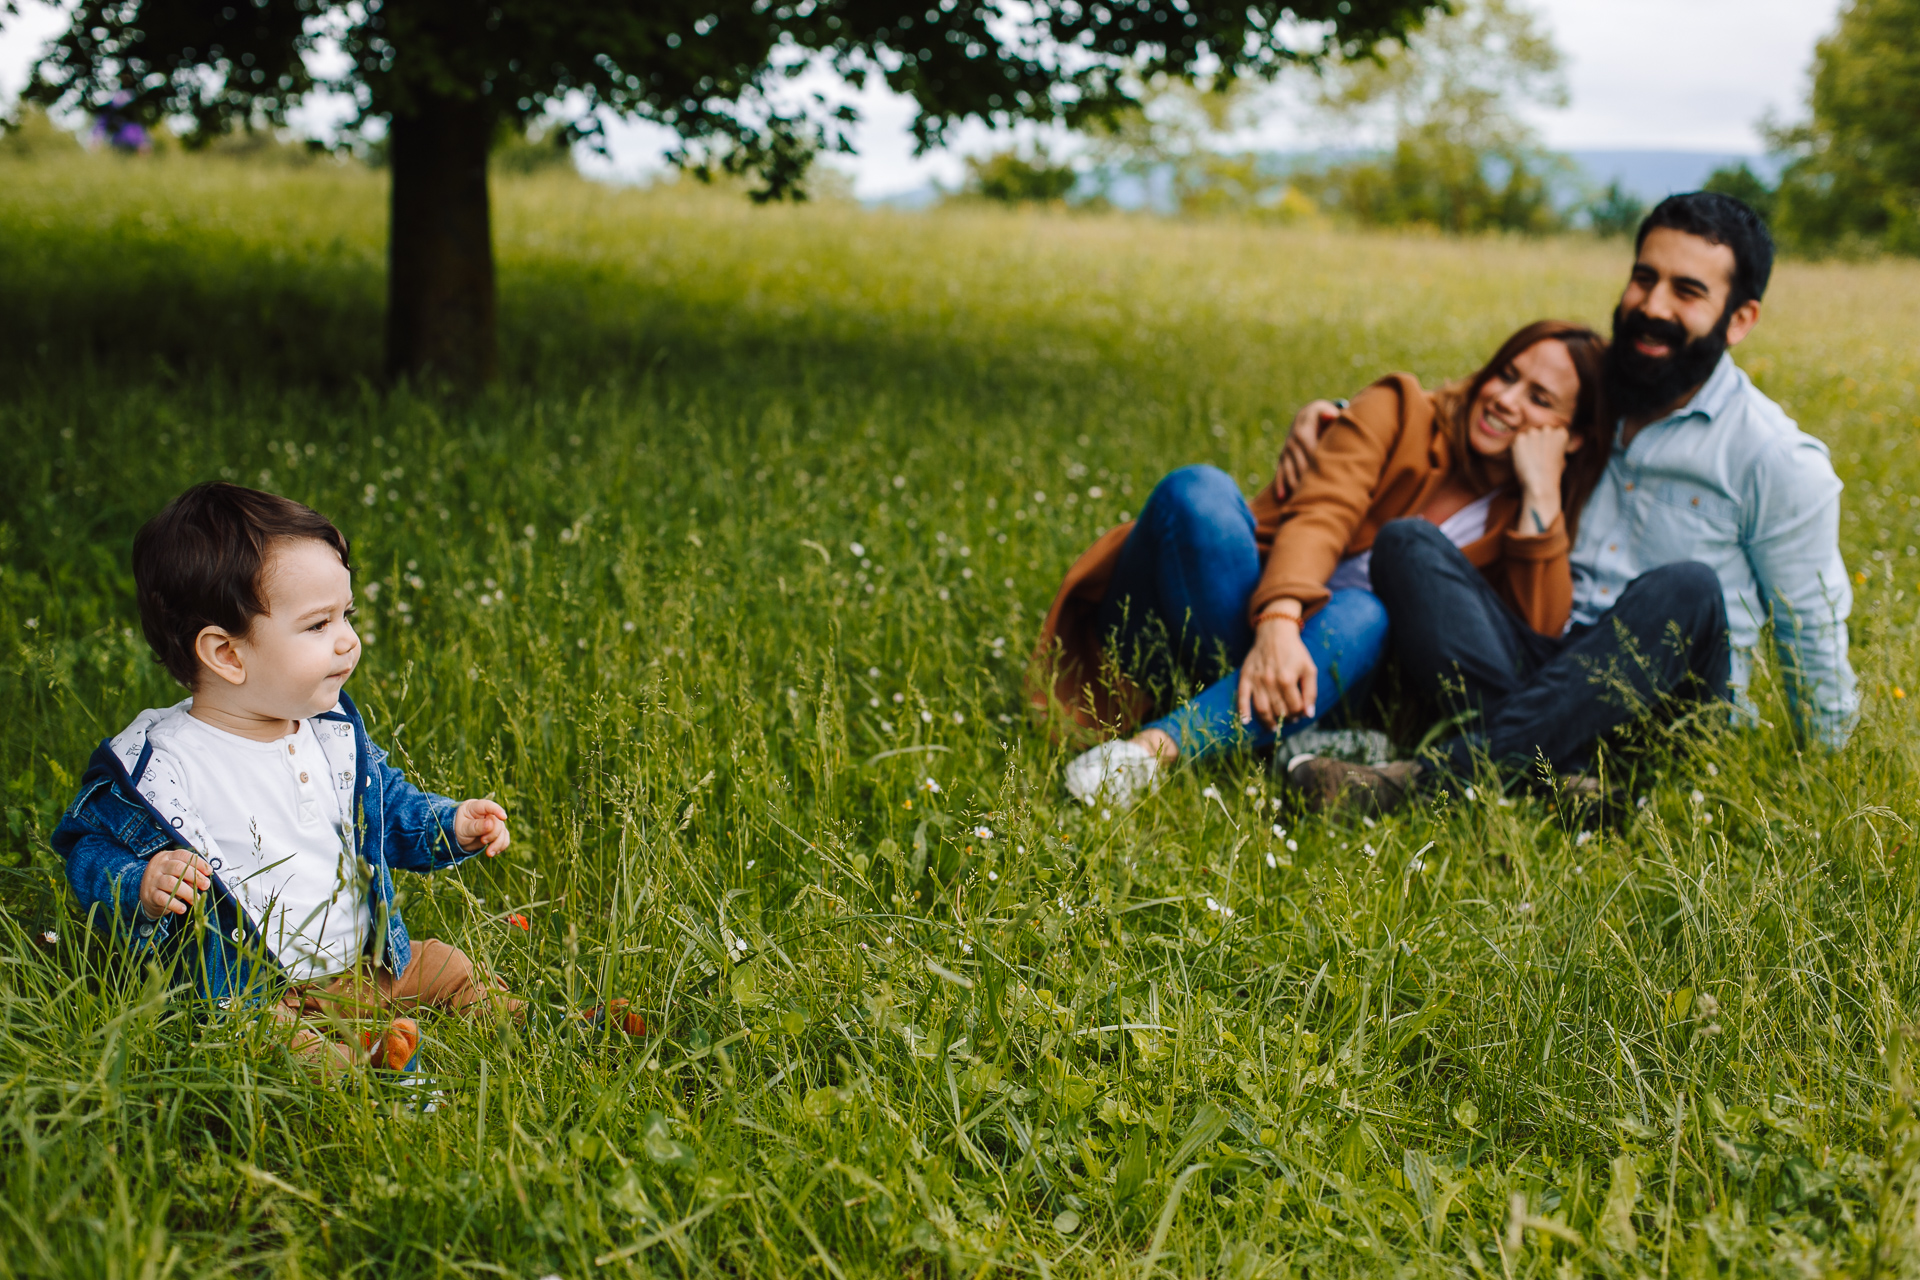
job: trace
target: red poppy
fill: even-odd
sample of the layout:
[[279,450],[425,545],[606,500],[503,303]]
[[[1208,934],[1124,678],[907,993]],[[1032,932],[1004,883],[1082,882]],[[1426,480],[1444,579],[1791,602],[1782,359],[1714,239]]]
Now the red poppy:
[[524,931],[530,932],[530,922],[523,914],[513,913],[505,918],[508,923]]

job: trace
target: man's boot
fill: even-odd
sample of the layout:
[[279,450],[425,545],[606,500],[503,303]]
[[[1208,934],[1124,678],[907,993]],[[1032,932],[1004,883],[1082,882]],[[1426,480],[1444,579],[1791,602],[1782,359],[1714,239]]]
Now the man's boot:
[[1417,761],[1397,761],[1377,768],[1319,756],[1303,756],[1290,761],[1285,775],[1289,785],[1303,796],[1310,810],[1360,813],[1372,816],[1389,813],[1404,806],[1411,798],[1415,782],[1426,768]]

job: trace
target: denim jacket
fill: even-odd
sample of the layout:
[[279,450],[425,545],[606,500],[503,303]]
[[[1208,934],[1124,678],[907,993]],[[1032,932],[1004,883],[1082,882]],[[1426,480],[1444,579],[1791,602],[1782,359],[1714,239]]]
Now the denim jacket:
[[[219,876],[218,853],[170,755],[154,746],[149,731],[166,715],[183,713],[190,700],[163,711],[148,711],[94,752],[76,795],[51,837],[80,903],[98,925],[122,937],[134,954],[155,954],[189,971],[200,994],[217,1001],[239,995],[255,983],[279,978],[278,963],[254,921]],[[374,962],[399,975],[410,961],[410,941],[394,896],[393,867],[426,873],[471,857],[455,840],[453,821],[457,801],[414,787],[370,739],[353,701],[343,692],[335,708],[312,719],[338,794],[354,818],[357,852],[368,868],[369,946]],[[139,886],[148,860],[159,851],[181,847],[193,849],[215,866],[212,888],[189,913],[150,921],[139,904]],[[255,972],[258,958],[272,963],[272,971]]]

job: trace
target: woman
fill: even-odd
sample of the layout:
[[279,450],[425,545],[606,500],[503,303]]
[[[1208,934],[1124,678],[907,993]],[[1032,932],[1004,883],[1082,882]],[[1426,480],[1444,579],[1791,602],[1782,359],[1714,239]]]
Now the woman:
[[1089,729],[1138,722],[1156,705],[1167,705],[1177,683],[1225,675],[1187,703],[1126,739],[1102,743],[1068,765],[1067,789],[1085,803],[1127,804],[1182,755],[1195,758],[1240,742],[1259,747],[1329,720],[1336,709],[1356,705],[1385,647],[1388,619],[1369,587],[1371,546],[1383,524],[1416,515],[1436,524],[1534,631],[1558,637],[1565,629],[1573,595],[1568,554],[1578,513],[1607,462],[1600,394],[1605,340],[1586,327],[1541,320],[1512,335],[1472,379],[1427,392],[1411,374],[1393,374],[1370,387],[1325,428],[1311,463],[1290,493],[1279,475],[1248,506],[1229,477],[1212,466],[1184,467],[1159,483],[1136,522],[1109,531],[1071,568],[1043,627],[1040,657],[1055,665],[1051,690],[1038,690],[1036,704],[1057,703]]

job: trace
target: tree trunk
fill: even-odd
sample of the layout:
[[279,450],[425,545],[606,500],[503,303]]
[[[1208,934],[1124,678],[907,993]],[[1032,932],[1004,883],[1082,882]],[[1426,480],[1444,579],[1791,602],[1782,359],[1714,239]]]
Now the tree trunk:
[[392,117],[389,139],[391,197],[386,355],[388,376],[441,379],[461,389],[473,388],[493,379],[496,366],[496,303],[486,166],[496,121],[486,99],[419,98],[412,113]]

